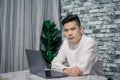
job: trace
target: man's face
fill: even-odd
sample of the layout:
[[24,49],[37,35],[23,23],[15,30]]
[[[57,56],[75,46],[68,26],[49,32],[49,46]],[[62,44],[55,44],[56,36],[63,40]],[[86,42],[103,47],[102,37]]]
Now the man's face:
[[79,27],[75,21],[70,21],[72,22],[65,23],[64,26],[64,32],[66,37],[69,41],[70,42],[74,44],[75,45],[78,43],[81,38],[82,32],[82,26]]

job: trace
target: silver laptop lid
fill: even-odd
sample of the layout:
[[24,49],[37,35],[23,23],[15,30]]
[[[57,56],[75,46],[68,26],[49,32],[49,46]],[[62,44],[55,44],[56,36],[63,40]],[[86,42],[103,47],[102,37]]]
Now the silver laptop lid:
[[37,75],[41,77],[46,77],[45,74],[45,70],[44,72],[45,67],[45,63],[43,59],[40,51],[34,50],[26,49],[26,54],[28,62],[29,70],[30,68],[30,73]]
[[31,73],[44,78],[56,78],[65,77],[67,76],[62,73],[51,70],[51,76],[46,76],[45,70],[44,69],[46,68],[46,64],[44,60],[40,51],[34,50],[26,49],[26,54],[27,58],[30,71],[30,73]]

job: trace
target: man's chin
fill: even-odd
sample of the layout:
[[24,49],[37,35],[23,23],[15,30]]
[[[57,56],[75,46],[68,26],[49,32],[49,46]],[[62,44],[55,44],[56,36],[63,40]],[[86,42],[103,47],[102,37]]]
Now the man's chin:
[[73,44],[75,42],[73,40],[69,40],[69,42]]

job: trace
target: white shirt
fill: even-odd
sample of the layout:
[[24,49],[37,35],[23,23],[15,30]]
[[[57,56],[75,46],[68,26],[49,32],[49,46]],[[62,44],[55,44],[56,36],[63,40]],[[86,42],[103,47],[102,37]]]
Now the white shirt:
[[[81,38],[81,39],[77,45],[74,45],[70,43],[67,39],[65,39],[59,51],[57,56],[53,59],[52,64],[52,69],[57,70],[55,71],[63,72],[63,69],[66,68],[70,68],[74,66],[78,66],[83,72],[83,76],[84,74],[97,75],[104,75],[103,72],[102,68],[102,64],[99,54],[98,46],[96,45],[95,40],[91,38],[84,35]],[[68,65],[63,64],[66,63],[67,61]]]

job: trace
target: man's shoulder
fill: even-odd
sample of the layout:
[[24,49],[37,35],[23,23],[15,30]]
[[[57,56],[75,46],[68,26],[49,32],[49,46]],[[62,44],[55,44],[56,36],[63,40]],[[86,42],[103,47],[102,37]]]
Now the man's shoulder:
[[89,36],[83,35],[84,39],[84,41],[91,42],[95,43],[96,42],[95,39]]
[[68,42],[67,38],[64,38],[63,43],[68,43]]
[[66,46],[68,43],[68,42],[67,38],[64,38],[62,45]]

